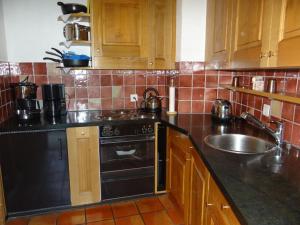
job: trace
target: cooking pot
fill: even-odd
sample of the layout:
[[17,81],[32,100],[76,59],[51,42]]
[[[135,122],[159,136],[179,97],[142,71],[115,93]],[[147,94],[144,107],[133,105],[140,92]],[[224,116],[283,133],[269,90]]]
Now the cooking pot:
[[143,99],[141,108],[145,109],[146,111],[153,112],[157,112],[161,111],[161,102],[162,98],[160,97],[159,96],[159,92],[154,88],[148,88],[144,91],[143,95],[144,101]]
[[231,104],[228,100],[220,99],[216,99],[213,104],[211,112],[213,117],[219,120],[224,121],[230,120],[232,117],[232,109]]
[[77,13],[84,12],[82,13],[87,13],[87,7],[83,5],[79,4],[65,4],[62,2],[57,2],[57,6],[58,5],[60,6],[63,13],[64,14]]
[[89,40],[89,35],[90,27],[78,24],[79,23],[75,23],[71,24],[70,22],[70,24],[66,24],[64,27],[63,33],[65,38],[66,38],[66,41],[79,40]]
[[11,86],[13,89],[13,93],[14,99],[36,99],[36,95],[37,87],[39,87],[35,84],[30,82],[21,82],[19,83],[15,83],[11,84]]

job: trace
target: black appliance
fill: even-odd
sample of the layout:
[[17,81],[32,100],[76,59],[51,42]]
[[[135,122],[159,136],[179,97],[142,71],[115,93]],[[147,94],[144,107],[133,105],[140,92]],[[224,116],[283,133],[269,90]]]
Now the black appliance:
[[166,126],[160,123],[158,123],[157,126],[157,151],[158,156],[157,157],[157,187],[156,187],[158,192],[167,190],[166,189],[166,163],[167,135],[167,130]]
[[70,206],[70,194],[66,136],[66,130],[44,130],[42,131],[33,131],[11,132],[7,134],[0,134],[0,140],[1,144],[0,159],[2,174],[6,207],[7,212],[9,217],[27,215],[33,213],[40,213],[63,208]]
[[40,107],[39,102],[36,98],[37,94],[36,95],[38,86],[32,82],[28,82],[28,76],[26,79],[19,83],[13,83],[11,84],[12,94],[13,99],[15,103],[16,114],[19,120],[30,120],[34,119],[39,118],[40,114]]
[[154,191],[154,143],[155,139],[154,134],[154,121],[144,120],[136,120],[129,123],[115,124],[108,124],[100,126],[100,141],[101,181],[102,201],[137,196],[153,195]]
[[66,114],[67,113],[66,106],[65,92],[65,88],[64,84],[44,84],[42,86],[43,106],[44,112],[47,117],[59,117]]

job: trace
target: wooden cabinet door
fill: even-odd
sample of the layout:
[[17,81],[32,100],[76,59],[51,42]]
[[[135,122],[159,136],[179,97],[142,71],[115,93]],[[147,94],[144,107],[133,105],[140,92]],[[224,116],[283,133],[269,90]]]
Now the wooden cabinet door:
[[218,187],[214,180],[213,180],[211,176],[209,180],[208,190],[207,207],[207,211],[206,224],[209,225],[213,224],[222,225],[240,225],[240,224],[235,215],[231,209],[229,204]]
[[68,128],[67,131],[68,155],[69,167],[70,187],[71,197],[71,203],[73,206],[76,205],[95,203],[100,201],[100,170],[99,147],[99,134],[98,127],[80,127],[76,128]]
[[150,16],[149,20],[150,24],[149,32],[150,42],[150,47],[149,68],[158,69],[168,69],[175,68],[175,31],[176,21],[175,14],[176,0],[153,0],[150,4]]
[[278,0],[276,4],[282,4],[281,11],[277,11],[275,15],[277,18],[281,18],[280,23],[276,24],[279,28],[281,24],[281,33],[279,34],[278,53],[278,59],[277,66],[300,66],[300,57],[299,59],[300,50],[300,5],[298,0]]
[[232,0],[212,0],[207,2],[207,20],[206,43],[206,57],[207,67],[212,69],[221,68],[225,68],[229,66],[231,48],[232,24]]
[[181,211],[184,215],[185,224],[188,224],[189,207],[190,177],[190,164],[191,160],[190,155],[190,151],[189,147],[191,146],[188,136],[180,133],[172,129],[168,129],[168,149],[167,158],[168,175],[167,190],[170,194],[171,198],[175,200],[176,203],[179,207]]
[[105,68],[140,69],[148,67],[149,46],[148,21],[148,0],[91,0],[91,22],[93,30],[92,33],[92,42],[93,66],[96,68]]
[[[236,68],[240,68],[259,67],[261,64],[261,57],[263,58],[267,56],[263,49],[268,49],[268,40],[270,25],[271,24],[267,24],[270,18],[269,7],[266,7],[266,0],[234,0],[234,6],[235,6],[233,15],[234,27],[233,51],[232,56],[232,67]],[[263,44],[267,45],[267,46],[263,46]]]
[[197,152],[193,149],[191,151],[191,167],[190,180],[190,184],[189,213],[189,225],[197,225],[204,224],[205,214],[205,205],[207,190],[206,192],[209,174],[205,166]]

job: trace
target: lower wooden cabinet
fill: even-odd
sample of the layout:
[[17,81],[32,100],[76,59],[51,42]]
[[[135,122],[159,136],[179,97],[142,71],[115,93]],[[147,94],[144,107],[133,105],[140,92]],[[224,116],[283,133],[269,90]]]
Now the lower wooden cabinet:
[[172,129],[168,129],[168,136],[167,167],[167,191],[172,199],[179,207],[184,216],[184,225],[238,225],[240,224],[238,220],[231,209],[229,204],[216,184],[198,153],[189,139],[188,136],[182,134]]
[[169,129],[168,142],[168,168],[169,169],[168,174],[169,174],[168,181],[168,186],[167,190],[168,190],[171,198],[175,200],[175,202],[179,207],[179,208],[184,214],[184,220],[186,225],[188,218],[188,204],[189,196],[190,164],[189,143],[188,137],[182,134],[171,129]]
[[72,206],[86,204],[95,203],[100,201],[100,169],[99,146],[99,131],[97,126],[93,126],[91,127],[84,127],[68,128],[67,131],[68,155],[69,161],[70,190],[71,194],[71,202]]
[[190,185],[189,208],[189,215],[188,217],[189,225],[200,225],[204,224],[205,220],[206,210],[205,204],[206,200],[206,195],[209,176],[209,173],[197,152],[191,148],[191,162]]

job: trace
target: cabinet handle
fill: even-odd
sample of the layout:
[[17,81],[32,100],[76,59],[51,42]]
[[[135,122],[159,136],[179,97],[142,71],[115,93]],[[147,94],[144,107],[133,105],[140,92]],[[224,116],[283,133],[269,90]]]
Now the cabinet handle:
[[269,51],[268,53],[268,57],[271,57],[275,55],[273,51]]
[[262,52],[261,51],[259,58],[261,59],[267,56],[267,54]]
[[63,156],[62,143],[62,139],[60,138],[57,140],[59,141],[60,149],[60,153],[59,160],[62,160]]
[[153,62],[149,62],[149,65],[153,65]]
[[85,136],[85,132],[81,132],[82,137],[84,134]]
[[212,203],[206,203],[206,207],[209,207],[215,205]]
[[97,47],[96,52],[99,53],[100,51],[99,47],[98,49]]
[[226,209],[230,209],[230,206],[228,205],[221,204],[221,208],[222,210]]

